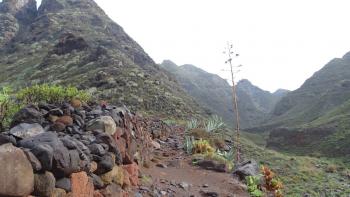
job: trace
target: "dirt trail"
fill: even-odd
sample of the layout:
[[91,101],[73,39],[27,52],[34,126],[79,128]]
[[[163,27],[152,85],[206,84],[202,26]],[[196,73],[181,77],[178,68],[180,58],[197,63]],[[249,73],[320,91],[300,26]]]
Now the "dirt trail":
[[156,155],[150,168],[143,168],[142,172],[145,177],[149,177],[152,179],[140,186],[139,193],[143,196],[165,196],[188,197],[192,196],[197,197],[205,196],[214,197],[218,196],[227,197],[244,197],[249,196],[245,190],[244,185],[234,179],[230,173],[221,173],[202,169],[198,167],[191,165],[191,157],[185,154],[182,148],[182,136],[177,136],[173,135],[168,138],[166,142],[160,141],[161,149],[155,151],[155,156]]

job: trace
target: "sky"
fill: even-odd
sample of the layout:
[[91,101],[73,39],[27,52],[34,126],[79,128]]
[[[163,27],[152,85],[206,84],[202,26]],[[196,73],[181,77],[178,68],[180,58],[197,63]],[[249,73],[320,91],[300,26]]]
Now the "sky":
[[223,53],[228,41],[232,43],[234,50],[241,55],[233,60],[234,65],[242,65],[241,70],[237,75],[237,80],[245,78],[261,88],[272,92],[280,88],[292,90],[296,89],[308,78],[332,59],[336,57],[341,57],[350,50],[350,28],[349,24],[350,14],[349,10],[350,1],[344,0],[209,0],[95,0],[115,22],[122,26],[129,35],[142,46],[145,50],[157,63],[161,63],[164,59],[169,59],[179,65],[192,64],[209,72],[217,74],[224,78],[229,79],[228,67],[225,63],[226,57]]

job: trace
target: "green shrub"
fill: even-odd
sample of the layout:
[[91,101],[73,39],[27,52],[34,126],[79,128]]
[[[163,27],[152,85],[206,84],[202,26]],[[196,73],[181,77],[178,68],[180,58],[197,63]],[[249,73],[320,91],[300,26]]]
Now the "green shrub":
[[13,98],[12,96],[11,98],[12,90],[12,89],[8,87],[2,87],[0,91],[0,130],[1,132],[5,130],[5,128],[9,126],[12,116],[23,106],[20,104],[15,102]]
[[27,104],[32,103],[38,103],[42,102],[49,103],[56,103],[56,104],[73,99],[73,98],[78,99],[83,102],[87,102],[90,98],[92,96],[85,91],[79,90],[76,88],[71,86],[65,87],[57,85],[52,85],[44,84],[42,85],[37,85],[30,87],[25,88],[21,90],[17,93],[16,98],[23,103]]
[[41,102],[55,104],[59,104],[65,101],[70,101],[73,99],[77,99],[83,102],[86,102],[90,100],[90,95],[85,91],[79,90],[76,88],[71,86],[65,87],[57,85],[52,85],[44,84],[42,85],[37,85],[19,90],[17,93],[13,92],[11,88],[7,87],[2,87],[0,90],[0,132],[4,131],[9,125],[14,114],[18,112],[22,107],[28,104],[37,104]]
[[213,153],[215,152],[214,148],[211,146],[207,140],[205,140],[199,139],[201,140],[196,140],[193,142],[193,146],[192,153],[196,154],[200,154]]
[[246,176],[247,188],[247,189],[251,197],[261,197],[265,194],[257,187],[260,185],[260,177],[258,176],[248,176],[247,178]]

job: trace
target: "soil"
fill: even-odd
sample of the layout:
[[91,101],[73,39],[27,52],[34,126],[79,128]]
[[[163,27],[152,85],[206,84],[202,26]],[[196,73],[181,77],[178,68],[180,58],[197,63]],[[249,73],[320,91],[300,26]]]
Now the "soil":
[[141,178],[141,185],[137,192],[142,196],[152,196],[169,197],[173,196],[180,197],[198,197],[205,196],[214,197],[218,196],[227,197],[249,197],[249,195],[246,191],[246,186],[242,183],[235,179],[233,177],[230,173],[221,173],[203,169],[197,166],[192,165],[191,155],[186,154],[183,150],[182,145],[183,140],[182,135],[172,135],[165,142],[159,141],[162,149],[156,150],[154,159],[148,168],[144,168],[141,170],[143,178]]

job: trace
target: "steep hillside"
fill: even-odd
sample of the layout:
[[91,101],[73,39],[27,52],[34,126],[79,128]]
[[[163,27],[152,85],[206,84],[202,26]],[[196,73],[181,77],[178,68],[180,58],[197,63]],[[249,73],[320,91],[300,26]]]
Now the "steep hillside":
[[156,111],[161,114],[186,116],[190,114],[203,114],[202,110],[190,97],[186,96],[179,85],[170,79],[165,71],[157,65],[137,43],[125,33],[123,29],[106,15],[93,0],[43,0],[41,5],[37,11],[35,0],[4,0],[0,5],[0,70],[0,85],[9,85],[17,87],[40,83],[72,84],[82,89],[89,89],[94,95],[98,95],[102,98],[116,104],[124,103],[134,110],[144,111],[151,114]]
[[348,157],[350,154],[349,142],[350,136],[350,99],[342,105],[330,111],[313,121],[308,123],[289,128],[276,128],[271,132],[267,142],[267,146],[274,149],[303,155],[307,154],[316,156],[325,155],[329,157]]
[[[176,79],[188,94],[195,98],[197,102],[206,107],[216,114],[223,117],[228,124],[232,124],[233,117],[232,102],[232,90],[230,85],[223,79],[217,75],[212,74],[205,71],[192,65],[187,65],[179,66],[168,60],[166,60],[160,65],[173,74]],[[272,109],[277,101],[281,98],[280,95],[275,95],[268,92],[264,91],[250,83],[248,80],[241,80],[237,85],[237,93],[239,104],[239,108],[241,123],[242,127],[246,128],[258,125],[263,122],[267,115]]]
[[350,106],[350,52],[340,59],[335,59],[330,62],[323,68],[317,72],[309,79],[297,90],[289,93],[277,104],[273,112],[275,116],[269,127],[275,127],[270,134],[267,144],[268,147],[289,152],[300,154],[324,155],[332,157],[345,157],[350,154],[350,150],[348,146],[350,134],[350,116],[349,112]]
[[278,102],[273,112],[274,118],[273,122],[289,126],[305,123],[312,121],[329,111],[334,109],[342,104],[350,98],[350,52],[342,58],[338,59],[334,59],[331,61],[324,67],[310,78],[298,89],[289,93]]

